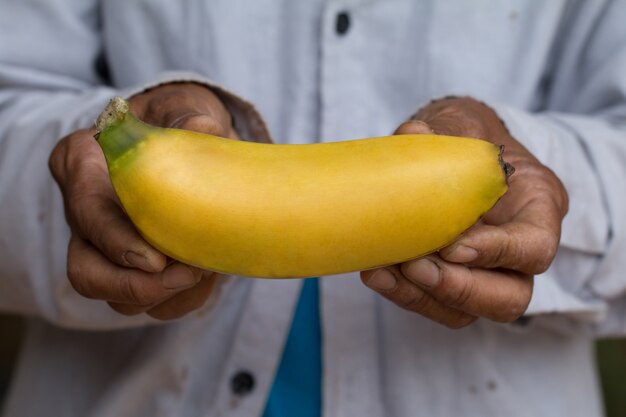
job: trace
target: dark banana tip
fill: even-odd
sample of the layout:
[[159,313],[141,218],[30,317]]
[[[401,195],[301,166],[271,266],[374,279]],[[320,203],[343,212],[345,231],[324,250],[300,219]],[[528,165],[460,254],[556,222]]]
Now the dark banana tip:
[[513,175],[515,171],[515,167],[509,163],[508,162],[504,162],[502,166],[503,169],[505,173],[507,179],[512,175]]
[[503,160],[503,155],[505,147],[504,145],[499,145],[500,152],[499,153],[499,162],[502,169],[505,174],[505,178],[508,180],[509,177],[514,174],[515,170],[515,167],[511,164]]

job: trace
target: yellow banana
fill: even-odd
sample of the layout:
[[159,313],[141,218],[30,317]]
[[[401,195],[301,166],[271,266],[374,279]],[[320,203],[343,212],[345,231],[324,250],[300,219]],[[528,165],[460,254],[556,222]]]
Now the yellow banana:
[[98,120],[98,141],[105,154],[112,183],[126,212],[144,238],[156,248],[175,259],[210,270],[252,277],[278,278],[320,276],[367,269],[401,262],[430,253],[450,243],[473,224],[498,201],[507,189],[507,166],[501,161],[501,147],[482,140],[432,135],[406,135],[307,145],[263,144],[231,140],[183,130],[159,128],[145,124],[134,117],[123,99],[115,97]]

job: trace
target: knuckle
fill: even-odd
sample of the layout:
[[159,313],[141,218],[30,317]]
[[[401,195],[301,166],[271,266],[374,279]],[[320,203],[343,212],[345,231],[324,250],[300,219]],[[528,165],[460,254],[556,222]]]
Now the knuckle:
[[485,127],[481,117],[476,117],[484,111],[482,103],[470,97],[463,96],[461,97],[447,97],[431,104],[434,115],[430,115],[436,120],[436,131],[441,134],[456,135],[460,135],[468,137],[483,138],[486,136]]
[[98,248],[104,252],[109,259],[121,265],[126,265],[125,256],[127,250],[125,246],[131,243],[127,240],[122,240],[125,236],[117,225],[113,216],[102,215],[98,221],[92,221],[87,223],[85,232],[92,243]]
[[543,258],[538,260],[537,261],[532,271],[535,274],[540,274],[546,272],[549,268],[552,262],[552,257],[548,258],[547,256]]
[[537,260],[535,267],[531,272],[535,274],[545,273],[549,268],[557,254],[559,242],[558,243],[558,238],[551,233],[544,231],[542,238],[541,238],[543,242],[546,242],[545,246],[543,247],[540,255]]
[[121,299],[128,303],[141,306],[145,306],[149,305],[154,301],[152,297],[140,288],[138,288],[137,280],[129,276],[125,276],[119,279],[119,292]]
[[[66,200],[70,209],[74,214],[83,216],[87,213],[93,213],[92,206],[91,208],[93,198],[92,197],[93,193],[90,189],[90,185],[88,181],[82,180],[77,180],[68,185],[68,192],[66,198]],[[84,210],[88,208],[90,210]]]
[[71,285],[77,293],[84,297],[89,298],[93,298],[92,293],[86,273],[85,269],[79,260],[74,258],[71,253],[68,258],[67,269],[67,277]]
[[66,151],[66,139],[61,139],[53,149],[49,157],[48,162],[48,166],[54,178],[58,182],[61,177],[61,169],[63,157]]
[[433,310],[433,308],[436,302],[433,298],[425,294],[415,299],[414,302],[407,306],[406,308],[411,311],[421,314],[425,314]]
[[520,297],[518,298],[507,303],[505,306],[494,318],[495,321],[505,323],[509,323],[513,322],[518,319],[524,314],[527,309],[528,305],[530,301],[530,296],[526,301]]
[[128,241],[123,233],[121,233],[123,225],[121,225],[116,213],[112,211],[112,205],[110,200],[94,195],[90,195],[79,192],[75,192],[69,198],[70,214],[73,224],[77,226],[81,236],[91,242],[99,249],[104,252],[109,259],[114,261],[119,264],[125,265],[124,256]]
[[82,268],[74,258],[70,252],[68,257],[67,268],[67,276],[71,283],[79,280],[82,273]]
[[91,216],[96,212],[90,208],[90,204],[82,193],[73,191],[66,197],[67,204],[66,204],[72,226],[76,228],[76,230],[81,237],[93,243],[94,241],[94,235],[96,232],[94,224],[91,220]]
[[508,263],[510,258],[517,259],[516,249],[513,243],[514,241],[513,237],[510,231],[506,228],[500,228],[499,231],[501,235],[500,239],[498,239],[498,243],[495,248],[495,249],[491,255],[491,259],[487,262],[487,266],[492,267],[497,267],[509,264]]
[[484,139],[486,136],[485,128],[479,120],[471,118],[466,118],[463,122],[462,128],[463,130],[463,134],[468,137]]
[[424,300],[425,294],[422,290],[412,285],[408,285],[402,287],[398,289],[392,294],[390,296],[396,304],[405,309],[413,310],[421,304]]
[[166,126],[170,126],[180,116],[180,109],[187,109],[194,108],[193,101],[189,95],[177,88],[167,88],[160,91],[149,99],[147,103],[145,115],[146,121],[150,123]]
[[[535,176],[542,176],[541,169],[543,168],[537,162],[531,159],[525,158],[519,157],[521,158],[515,158],[513,164],[515,168],[515,174],[517,175],[512,175],[509,179],[509,183],[512,184],[520,182],[524,182],[522,177]],[[513,152],[511,149],[509,152]]]
[[[84,218],[82,223],[84,226],[84,231],[91,241],[100,248],[105,247],[104,243],[106,242],[106,234],[110,223],[108,217],[103,209],[103,202],[96,198],[88,198],[88,207],[84,207],[84,211],[81,213]],[[107,225],[107,228],[102,226]]]
[[448,305],[455,307],[462,307],[466,306],[473,296],[475,291],[475,287],[474,280],[470,279],[462,279],[456,288],[451,288],[450,291],[447,291],[442,294],[443,301]]
[[83,129],[73,133],[60,140],[54,149],[51,155],[53,161],[61,163],[64,168],[75,170],[83,166],[96,164],[101,167],[104,160],[104,155],[93,138],[93,131]]
[[66,167],[66,162],[71,150],[72,144],[76,142],[87,134],[89,134],[89,129],[81,129],[66,136],[59,140],[52,150],[48,159],[48,167],[55,180],[60,183],[64,176],[63,172]]

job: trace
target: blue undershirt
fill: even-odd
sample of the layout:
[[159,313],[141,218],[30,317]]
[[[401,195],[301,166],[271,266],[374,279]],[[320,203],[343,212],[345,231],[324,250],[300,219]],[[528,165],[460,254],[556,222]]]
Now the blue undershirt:
[[304,282],[282,357],[266,406],[263,417],[321,417],[321,378],[322,374],[321,353],[321,335],[319,305],[319,291],[318,278],[307,278]]

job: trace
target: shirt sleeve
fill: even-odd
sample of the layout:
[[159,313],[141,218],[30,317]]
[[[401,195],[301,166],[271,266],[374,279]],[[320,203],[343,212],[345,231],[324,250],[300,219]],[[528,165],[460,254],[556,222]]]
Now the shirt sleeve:
[[[163,83],[177,81],[191,81],[204,84],[217,92],[233,115],[238,132],[242,137],[270,141],[264,124],[254,107],[225,89],[212,83],[200,75],[178,72],[163,74],[156,80],[146,80],[146,84],[122,90],[106,85],[98,71],[102,50],[97,1],[67,0],[55,2],[44,2],[32,0],[13,0],[0,7],[0,266],[0,311],[41,317],[60,326],[82,329],[115,329],[156,322],[145,315],[126,317],[114,312],[103,302],[83,298],[74,291],[66,277],[66,263],[69,229],[65,220],[62,196],[48,169],[48,157],[59,139],[75,130],[91,126],[109,99],[115,95],[128,96]],[[216,294],[206,308],[216,303]]]
[[626,334],[626,200],[626,75],[626,2],[610,2],[580,2],[581,8],[565,17],[560,41],[554,47],[555,60],[546,77],[546,108],[532,112],[522,111],[497,103],[491,103],[513,135],[521,142],[563,181],[570,198],[569,212],[564,220],[560,248],[553,264],[546,273],[536,277],[534,294],[527,315],[566,315],[566,320],[574,320],[587,326],[597,335]]

